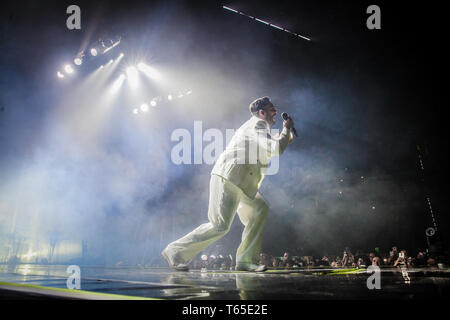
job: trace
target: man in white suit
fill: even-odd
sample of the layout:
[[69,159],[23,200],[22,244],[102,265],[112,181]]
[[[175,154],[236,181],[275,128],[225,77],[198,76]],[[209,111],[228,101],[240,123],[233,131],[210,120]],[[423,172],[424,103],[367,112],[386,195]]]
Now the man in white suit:
[[268,166],[269,158],[281,155],[293,138],[291,131],[294,126],[292,119],[284,121],[282,133],[277,137],[271,137],[269,128],[275,123],[277,111],[268,97],[263,97],[252,102],[249,107],[252,117],[237,130],[226,149],[219,157],[211,173],[208,215],[209,222],[201,225],[185,236],[171,243],[162,251],[162,255],[175,270],[184,271],[188,270],[187,264],[202,250],[226,234],[229,230],[236,212],[245,227],[242,235],[242,239],[236,255],[236,270],[255,271],[266,271],[266,266],[257,264],[259,259],[268,209],[268,205],[258,191]]

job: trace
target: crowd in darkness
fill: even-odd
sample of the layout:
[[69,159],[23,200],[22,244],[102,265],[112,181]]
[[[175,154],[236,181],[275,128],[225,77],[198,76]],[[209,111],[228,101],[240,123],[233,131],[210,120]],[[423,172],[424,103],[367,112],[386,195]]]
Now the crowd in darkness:
[[[446,265],[450,265],[449,255],[448,252],[439,254],[430,252],[429,250],[419,250],[410,256],[406,250],[400,250],[394,245],[388,252],[384,253],[378,248],[368,253],[357,250],[353,253],[349,248],[345,248],[342,255],[326,255],[319,257],[294,255],[289,252],[285,252],[281,257],[273,256],[266,253],[261,253],[259,263],[273,269],[282,268],[328,267],[331,268],[367,268],[368,266],[389,267],[412,267],[419,268],[423,267],[436,268],[441,264]],[[234,261],[232,255],[223,255],[202,255],[193,260],[190,268],[197,269],[205,268],[215,270],[234,270]]]

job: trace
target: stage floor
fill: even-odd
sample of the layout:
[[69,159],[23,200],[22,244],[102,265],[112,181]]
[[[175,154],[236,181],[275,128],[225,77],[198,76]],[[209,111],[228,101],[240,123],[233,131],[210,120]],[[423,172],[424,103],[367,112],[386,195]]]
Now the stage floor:
[[36,299],[40,298],[91,299],[155,298],[160,299],[251,300],[339,299],[397,299],[401,300],[420,299],[448,299],[450,295],[450,269],[407,269],[406,273],[396,268],[382,268],[380,274],[381,289],[368,290],[367,281],[370,276],[364,269],[310,269],[272,270],[262,273],[219,271],[208,270],[204,272],[193,270],[186,272],[175,272],[168,268],[141,268],[131,267],[127,268],[81,267],[81,289],[84,294],[76,294],[79,290],[67,290],[67,280],[70,274],[66,273],[68,266],[56,265],[21,265],[14,266],[0,265],[0,299]]

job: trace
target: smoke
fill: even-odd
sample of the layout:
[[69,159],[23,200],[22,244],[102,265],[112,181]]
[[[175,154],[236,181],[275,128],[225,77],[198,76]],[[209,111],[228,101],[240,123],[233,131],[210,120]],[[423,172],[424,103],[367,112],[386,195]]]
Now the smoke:
[[[336,71],[334,79],[322,79],[311,76],[307,83],[298,78],[299,88],[284,88],[292,93],[286,100],[287,105],[297,106],[291,110],[299,135],[281,157],[279,175],[267,177],[262,191],[272,208],[269,223],[275,222],[277,229],[270,231],[272,238],[280,239],[276,244],[266,241],[266,249],[273,254],[280,254],[285,250],[292,250],[299,254],[338,254],[347,246],[355,249],[372,250],[376,245],[388,249],[395,242],[407,246],[407,233],[398,232],[399,226],[409,219],[413,208],[420,207],[420,190],[417,185],[400,177],[396,164],[412,152],[413,138],[405,134],[396,136],[392,133],[394,124],[385,119],[385,114],[379,112],[391,97],[392,93],[387,90],[377,93],[376,98],[368,102],[366,97],[378,88],[376,82],[366,91],[352,92],[352,81],[358,81],[358,77],[343,80],[344,75]],[[400,171],[404,175],[414,163],[413,155]]]

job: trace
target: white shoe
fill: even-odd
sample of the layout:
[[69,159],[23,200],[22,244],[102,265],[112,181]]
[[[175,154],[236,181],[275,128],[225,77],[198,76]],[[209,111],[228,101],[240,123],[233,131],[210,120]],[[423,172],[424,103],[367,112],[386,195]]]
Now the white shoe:
[[167,253],[166,249],[164,249],[161,253],[162,255],[166,260],[171,268],[177,271],[187,271],[189,270],[189,266],[188,268],[187,264],[179,264],[173,263],[171,259],[170,259],[168,254]]
[[267,270],[267,268],[265,265],[247,264],[237,264],[235,270],[238,271],[243,271],[258,272],[262,272]]

